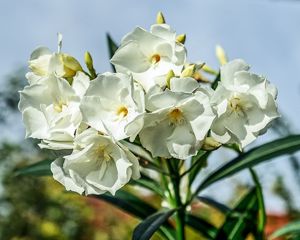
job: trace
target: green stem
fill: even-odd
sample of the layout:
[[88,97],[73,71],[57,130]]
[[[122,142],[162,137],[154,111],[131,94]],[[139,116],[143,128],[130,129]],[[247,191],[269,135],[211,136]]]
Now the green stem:
[[[180,176],[179,169],[175,169],[172,165],[169,159],[165,159],[169,170],[172,175],[174,175],[174,178],[171,178],[171,182],[173,186],[174,191],[174,195],[175,205],[178,210],[176,214],[176,219],[175,217],[176,223],[176,232],[177,240],[185,240],[185,214],[186,208],[184,204],[182,202],[180,194],[180,182],[181,178]],[[179,165],[176,166],[180,166],[180,163]]]
[[180,195],[180,191],[179,187],[180,185],[180,181],[175,180],[177,181],[173,181],[178,183],[174,186],[175,197],[176,207],[178,207],[179,208],[176,214],[176,226],[177,240],[185,240],[185,220],[184,222],[185,216],[185,209],[187,209],[183,206]]

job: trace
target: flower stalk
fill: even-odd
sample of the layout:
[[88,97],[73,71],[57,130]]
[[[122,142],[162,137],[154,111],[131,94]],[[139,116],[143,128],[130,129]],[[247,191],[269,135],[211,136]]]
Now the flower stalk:
[[174,178],[170,178],[173,189],[174,195],[174,202],[175,206],[174,207],[179,210],[177,210],[175,218],[176,228],[176,239],[179,240],[185,240],[185,213],[186,209],[185,204],[183,204],[180,193],[180,185],[181,181],[180,170],[181,162],[180,162],[176,165],[169,161],[171,160],[175,162],[176,161],[181,161],[178,159],[166,159],[166,164],[167,162],[168,169],[171,175],[174,175]]

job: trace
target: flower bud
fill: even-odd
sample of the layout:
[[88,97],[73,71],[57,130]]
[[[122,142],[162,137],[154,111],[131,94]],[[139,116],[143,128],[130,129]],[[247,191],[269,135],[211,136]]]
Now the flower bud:
[[221,65],[225,65],[228,61],[226,54],[223,48],[219,45],[217,45],[216,48],[216,55]]
[[192,77],[194,75],[195,71],[195,65],[193,64],[188,66],[182,71],[182,72],[180,76],[181,78]]
[[72,77],[76,75],[77,71],[81,71],[83,70],[80,64],[75,58],[70,55],[66,54],[61,54],[60,57],[61,61],[63,64],[64,69],[65,73],[63,77]]
[[186,34],[181,34],[177,36],[176,39],[177,42],[184,44],[186,40]]
[[209,66],[205,64],[202,68],[203,71],[210,74],[214,75],[218,75],[218,72]]
[[169,89],[170,87],[170,82],[173,77],[175,77],[175,74],[173,70],[170,70],[167,75],[166,78],[166,80],[167,84],[166,84]]
[[210,137],[206,137],[203,144],[202,149],[208,151],[212,151],[218,149],[222,144],[216,141],[214,138]]
[[210,82],[210,80],[204,76],[204,75],[197,71],[196,71],[192,77],[196,80],[201,82],[208,83]]
[[93,65],[93,60],[91,55],[87,50],[85,53],[84,59],[85,57],[85,63],[93,79],[94,78],[96,77],[96,73]]
[[162,12],[158,12],[156,19],[156,23],[159,24],[165,24],[165,22],[166,24],[165,19]]

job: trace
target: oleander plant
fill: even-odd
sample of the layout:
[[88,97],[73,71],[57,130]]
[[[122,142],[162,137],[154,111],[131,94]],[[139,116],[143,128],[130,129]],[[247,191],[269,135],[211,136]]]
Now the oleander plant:
[[[216,49],[216,54],[220,64],[219,70],[215,70],[203,62],[190,62],[187,58],[184,34],[178,35],[165,21],[163,14],[159,11],[155,24],[148,30],[138,27],[123,37],[119,46],[107,35],[113,72],[98,73],[95,68],[91,54],[87,51],[84,56],[85,68],[72,56],[62,51],[62,35],[58,33],[58,52],[53,52],[45,47],[40,47],[33,51],[29,61],[28,84],[20,93],[19,107],[26,130],[26,138],[33,138],[39,140],[39,147],[53,152],[56,158],[42,161],[18,170],[18,174],[43,175],[52,174],[54,179],[63,185],[66,190],[101,199],[142,220],[132,233],[132,239],[149,240],[154,234],[162,239],[175,240],[189,239],[188,228],[196,231],[204,239],[266,239],[265,233],[266,215],[261,185],[253,167],[265,161],[300,150],[300,135],[292,135],[272,141],[251,149],[246,147],[267,131],[273,121],[280,116],[276,102],[277,88],[263,76],[251,72],[248,64],[242,59],[228,60],[224,51],[219,45]],[[202,191],[219,181],[223,180],[243,170],[250,172],[254,184],[233,208],[223,204],[221,199],[212,199],[202,195]],[[198,202],[202,202],[223,213],[225,219],[219,227],[191,212],[192,205]],[[199,179],[214,151],[222,151],[223,147],[232,150],[236,157]],[[297,229],[292,225],[268,237],[272,239],[282,236],[293,236],[297,239]],[[161,200],[159,206],[152,204],[143,197],[150,194]]]

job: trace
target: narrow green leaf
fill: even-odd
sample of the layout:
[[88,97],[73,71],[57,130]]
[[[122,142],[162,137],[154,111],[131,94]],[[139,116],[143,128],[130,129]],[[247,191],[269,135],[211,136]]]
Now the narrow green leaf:
[[300,221],[294,221],[296,222],[289,223],[284,226],[276,231],[270,236],[270,240],[275,239],[279,237],[290,236],[294,236],[290,239],[300,239]]
[[189,185],[191,185],[195,179],[202,168],[206,166],[207,162],[207,159],[210,153],[205,151],[199,150],[196,156],[193,156],[191,160],[191,169],[189,175]]
[[218,231],[217,236],[213,239],[218,240],[245,240],[249,233],[256,231],[256,225],[258,210],[258,201],[256,191],[254,187],[239,203],[232,211],[227,214],[225,221],[221,228]]
[[216,182],[220,180],[230,176],[240,171],[276,157],[292,153],[300,149],[300,135],[292,135],[287,137],[276,140],[262,145],[240,155],[231,161],[227,163],[209,175],[201,184],[197,189],[195,193],[196,194],[203,189]]
[[[108,32],[106,35],[106,36],[108,47],[109,54],[109,58],[111,59],[118,48],[118,46],[112,38]],[[116,73],[115,67],[112,65],[111,65],[114,73],[115,71]]]
[[151,238],[151,237],[161,226],[164,223],[174,214],[175,210],[176,209],[171,209],[171,210],[160,212],[155,213],[152,215],[148,217],[138,225],[135,229],[133,233],[133,240],[147,240]]
[[261,185],[258,179],[257,175],[254,170],[250,168],[250,170],[249,168],[253,180],[255,184],[256,192],[258,200],[258,213],[257,230],[257,234],[256,239],[259,240],[263,240],[264,238],[264,233],[266,222],[266,214],[264,202],[264,199]]
[[213,87],[211,88],[215,90],[217,88],[218,84],[219,80],[220,81],[221,78],[220,71],[212,83],[211,87]]
[[220,211],[221,213],[226,214],[232,210],[224,204],[221,203],[209,197],[203,196],[197,196],[198,200],[216,209]]
[[106,194],[98,195],[94,195],[94,197],[105,201],[115,206],[128,213],[139,218],[143,219],[156,212],[156,209],[133,194],[129,192],[125,191],[121,189],[117,191],[115,196],[113,196],[107,193]]
[[[128,192],[121,189],[117,191],[115,196],[113,196],[107,193],[107,194],[98,195],[94,195],[92,196],[96,198],[104,201],[111,204],[129,214],[140,219],[144,219],[153,214],[157,212],[157,209],[155,208],[151,205],[129,192]],[[162,235],[167,239],[173,240],[174,238],[173,226],[169,224],[165,224],[160,228],[159,233]]]
[[40,161],[36,163],[32,164],[16,170],[15,173],[15,175],[19,175],[36,176],[51,176],[52,174],[51,170],[50,169],[50,164],[51,164],[53,160],[45,159],[47,160]]
[[209,239],[214,239],[214,236],[215,238],[217,232],[217,228],[203,219],[200,218],[194,215],[188,214],[186,216],[186,223],[195,230],[199,232],[203,236]]

